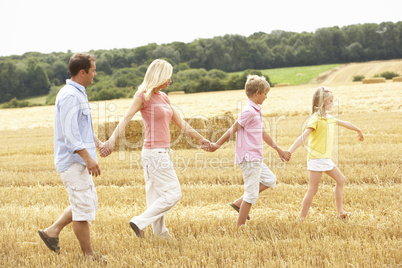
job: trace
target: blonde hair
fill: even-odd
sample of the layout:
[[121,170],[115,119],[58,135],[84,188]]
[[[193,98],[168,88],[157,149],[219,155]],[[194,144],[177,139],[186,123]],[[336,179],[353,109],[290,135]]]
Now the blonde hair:
[[249,75],[247,77],[247,82],[246,80],[245,87],[246,94],[249,98],[250,97],[256,92],[263,93],[266,89],[270,90],[270,84],[267,82],[265,76]]
[[320,115],[323,115],[324,109],[324,102],[334,96],[333,95],[332,90],[326,87],[318,87],[315,91],[313,95],[312,102],[312,114],[316,113]]
[[142,83],[139,87],[137,93],[145,93],[145,99],[148,100],[150,99],[156,88],[167,82],[171,77],[173,72],[173,68],[171,64],[164,60],[160,59],[155,59],[149,66],[146,72],[144,79]]

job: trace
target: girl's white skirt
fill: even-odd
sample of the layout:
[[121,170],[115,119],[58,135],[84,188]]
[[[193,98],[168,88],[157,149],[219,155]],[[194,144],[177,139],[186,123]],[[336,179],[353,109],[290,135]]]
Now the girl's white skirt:
[[307,170],[314,171],[327,171],[331,170],[336,166],[331,159],[322,158],[320,159],[311,159],[307,161]]

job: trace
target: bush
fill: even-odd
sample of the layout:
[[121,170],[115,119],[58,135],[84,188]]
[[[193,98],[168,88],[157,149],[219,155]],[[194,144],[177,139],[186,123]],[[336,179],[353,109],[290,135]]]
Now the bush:
[[397,77],[400,75],[394,72],[392,72],[386,71],[388,72],[384,72],[380,74],[380,77],[383,77],[387,79],[392,79],[393,77]]
[[46,99],[46,105],[54,105],[55,103],[56,98],[58,93],[61,88],[61,86],[52,86],[50,90]]
[[362,75],[356,75],[355,77],[354,75],[353,82],[361,81],[366,77]]
[[236,73],[230,74],[226,81],[226,89],[229,90],[240,89],[244,89],[248,74],[249,75],[254,75],[263,76],[265,77],[267,82],[272,86],[273,85],[270,81],[268,76],[266,75],[262,75],[262,72],[258,70],[247,69],[241,73]]
[[129,88],[124,88],[126,89],[120,88],[110,88],[108,89],[104,88],[98,92],[92,92],[91,96],[89,96],[89,100],[92,101],[109,100],[114,99],[125,98],[127,94],[126,94],[125,90],[129,90]]
[[18,98],[13,98],[8,102],[1,105],[1,108],[15,108],[30,107],[31,105],[28,101],[18,100],[16,99]]

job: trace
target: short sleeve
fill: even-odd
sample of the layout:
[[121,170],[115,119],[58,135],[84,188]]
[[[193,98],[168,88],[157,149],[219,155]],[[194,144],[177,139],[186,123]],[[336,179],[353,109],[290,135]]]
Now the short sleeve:
[[167,95],[166,93],[162,92],[161,93],[161,97],[169,104],[170,104],[170,100]]
[[311,128],[315,130],[317,129],[318,118],[315,115],[311,118],[310,119],[307,125],[307,128]]
[[142,101],[144,105],[143,109],[144,108],[146,107],[148,103],[145,99],[145,96],[143,92],[141,93],[135,94],[135,97],[139,97]]
[[337,118],[330,116],[329,121],[331,123],[335,123],[336,124],[338,120],[337,119]]
[[252,119],[253,119],[254,115],[251,109],[244,109],[241,113],[237,121],[242,127],[243,127],[247,126]]

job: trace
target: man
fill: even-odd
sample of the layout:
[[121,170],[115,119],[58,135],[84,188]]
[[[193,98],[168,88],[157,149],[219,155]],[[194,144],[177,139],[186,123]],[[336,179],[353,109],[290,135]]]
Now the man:
[[70,58],[69,67],[71,78],[66,81],[66,85],[60,90],[57,96],[55,106],[54,141],[54,158],[56,169],[59,173],[65,187],[69,196],[70,207],[68,206],[54,224],[44,230],[38,230],[39,235],[48,248],[56,252],[60,252],[59,241],[59,235],[62,229],[73,221],[73,229],[85,256],[95,259],[94,252],[90,240],[89,221],[95,220],[95,215],[98,205],[97,196],[92,177],[100,175],[100,169],[97,162],[96,151],[102,144],[95,136],[92,124],[91,112],[86,93],[85,87],[93,83],[93,79],[96,74],[95,57],[85,53],[77,53]]

